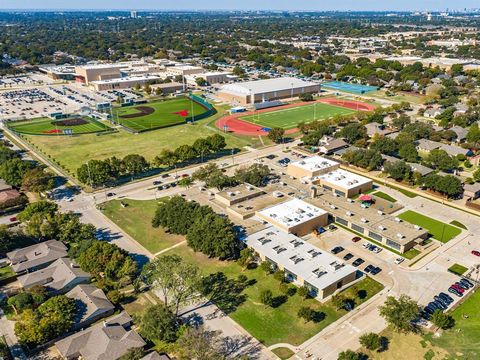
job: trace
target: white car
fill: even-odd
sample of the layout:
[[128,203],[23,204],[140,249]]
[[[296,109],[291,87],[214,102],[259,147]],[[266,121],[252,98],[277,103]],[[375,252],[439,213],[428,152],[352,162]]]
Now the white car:
[[402,263],[405,259],[400,257],[401,258],[397,258],[395,261],[395,265],[396,263],[397,265]]

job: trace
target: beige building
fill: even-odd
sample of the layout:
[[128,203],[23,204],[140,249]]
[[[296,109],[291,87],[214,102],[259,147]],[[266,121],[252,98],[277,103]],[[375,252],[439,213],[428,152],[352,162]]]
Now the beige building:
[[121,64],[99,64],[95,65],[75,66],[75,73],[76,81],[87,84],[87,85],[95,81],[102,81],[106,80],[117,79],[121,77],[121,73],[120,69],[125,66]]
[[167,67],[166,71],[168,75],[172,76],[176,76],[180,75],[182,76],[200,74],[204,72],[204,69],[201,67],[189,65],[181,65],[179,66]]
[[229,206],[243,202],[265,194],[264,191],[251,185],[247,184],[242,184],[235,187],[233,187],[215,194],[215,199],[222,204]]
[[320,90],[320,85],[313,82],[307,82],[301,79],[286,77],[269,79],[250,81],[225,85],[220,89],[217,95],[220,99],[236,104],[244,105],[280,99],[293,98],[305,93],[318,93]]
[[339,163],[319,156],[312,156],[295,162],[289,163],[287,170],[287,174],[296,178],[300,179],[305,178],[310,180],[321,175],[334,170],[339,169],[340,165]]
[[316,228],[326,226],[328,223],[328,213],[321,209],[302,200],[295,198],[256,212],[257,217],[273,225],[284,232],[294,234],[298,236],[303,236],[309,233]]
[[149,83],[157,82],[163,79],[161,76],[151,75],[145,75],[147,76],[117,78],[105,80],[95,81],[91,81],[89,84],[94,87],[96,91],[101,91],[118,89],[122,89],[131,88],[137,85],[143,86]]
[[348,286],[350,284],[357,279],[357,273],[356,268],[351,265],[345,263],[335,256],[318,248],[294,235],[285,233],[274,227],[269,227],[246,237],[246,244],[256,252],[262,260],[270,262],[273,267],[284,271],[287,280],[299,286],[305,286],[309,288],[311,296],[319,300],[323,300]]
[[313,179],[312,183],[318,185],[338,196],[350,198],[368,191],[372,189],[373,185],[373,181],[370,179],[342,169],[339,169],[323,174]]

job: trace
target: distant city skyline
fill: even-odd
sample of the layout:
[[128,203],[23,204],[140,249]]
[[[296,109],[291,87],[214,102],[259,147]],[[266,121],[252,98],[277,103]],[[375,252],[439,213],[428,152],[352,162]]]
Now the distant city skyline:
[[227,1],[211,0],[182,0],[176,3],[154,0],[125,0],[121,2],[110,0],[97,1],[97,0],[70,1],[69,5],[65,0],[43,0],[40,7],[38,0],[1,0],[0,9],[62,10],[132,10],[136,9],[153,10],[300,10],[329,11],[333,10],[344,11],[350,10],[355,11],[443,11],[447,8],[451,10],[461,10],[465,8],[480,8],[479,0],[459,0],[454,2],[450,0],[393,0],[389,1],[381,0],[366,0],[362,2],[351,0],[345,0],[340,3],[331,1],[299,0],[294,1],[290,0],[263,1],[253,0],[244,0],[240,1],[234,0]]

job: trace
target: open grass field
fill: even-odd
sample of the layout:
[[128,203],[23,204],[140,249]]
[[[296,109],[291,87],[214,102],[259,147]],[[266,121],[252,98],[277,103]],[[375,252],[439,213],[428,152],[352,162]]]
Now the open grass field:
[[397,200],[389,195],[383,192],[379,191],[378,191],[371,194],[379,198],[381,198],[390,202],[393,203],[397,202]]
[[286,129],[295,128],[299,123],[303,122],[308,123],[317,120],[324,120],[339,115],[350,115],[356,112],[355,110],[332,105],[323,103],[316,102],[308,105],[289,108],[263,113],[259,113],[242,117],[240,119],[248,122],[270,128],[278,127]]
[[478,306],[480,302],[480,291],[476,291],[451,313],[455,321],[455,326],[451,329],[444,331],[440,337],[435,337],[429,334],[424,338],[437,347],[445,349],[450,355],[449,359],[480,359],[480,312]]
[[[210,119],[205,119],[197,122],[193,125],[185,124],[142,133],[135,135],[123,130],[102,136],[91,134],[74,137],[61,137],[61,143],[58,137],[24,135],[25,139],[42,153],[52,158],[71,174],[75,176],[77,167],[91,159],[101,160],[113,156],[121,158],[129,154],[140,154],[150,161],[164,149],[174,149],[183,144],[192,144],[198,137],[207,137],[220,131],[213,126],[207,126],[225,113],[223,109]],[[241,148],[245,146],[259,146],[258,137],[242,137],[227,133],[222,133],[226,140],[228,148]]]
[[111,130],[111,128],[99,121],[85,117],[79,116],[71,119],[53,120],[49,118],[42,118],[23,121],[10,122],[8,125],[13,131],[24,134],[39,135],[47,135],[54,136],[65,135],[64,130],[71,130],[73,135],[96,133]]
[[418,213],[414,211],[409,210],[397,216],[403,220],[419,226],[427,230],[431,234],[433,238],[442,242],[445,243],[452,239],[461,233],[461,229],[431,218],[424,215]]
[[448,271],[449,271],[460,276],[461,276],[469,269],[464,266],[456,263],[449,267]]
[[385,90],[379,90],[379,91],[368,93],[367,95],[373,98],[378,98],[392,101],[401,102],[405,101],[414,104],[423,104],[429,98],[426,96],[417,94],[401,92],[397,93],[392,96],[387,95]]
[[185,240],[183,236],[168,234],[161,228],[153,228],[151,222],[158,204],[160,200],[140,201],[127,199],[123,199],[122,202],[128,205],[122,208],[120,200],[114,200],[104,203],[101,208],[104,214],[149,251],[154,254],[178,243]]
[[[275,308],[264,306],[260,300],[260,293],[264,290],[272,290],[274,297],[282,295],[279,288],[279,282],[259,268],[244,270],[235,262],[211,259],[200,253],[194,253],[187,245],[183,244],[167,252],[166,254],[177,254],[185,260],[197,264],[205,275],[221,272],[229,279],[236,279],[238,275],[243,274],[254,283],[238,294],[229,294],[227,290],[222,293],[223,299],[221,300],[224,305],[233,306],[227,299],[236,304],[231,311],[227,311],[231,317],[253,336],[267,346],[278,343],[289,343],[293,345],[299,345],[345,314],[345,310],[337,311],[329,301],[323,304],[314,299],[302,299],[298,294],[288,297],[287,301]],[[346,297],[354,298],[357,305],[366,301],[381,290],[384,286],[370,278],[366,278],[344,291]],[[306,323],[297,317],[298,310],[303,306],[307,306],[325,314],[325,318],[317,323],[311,322]],[[366,296],[360,299],[356,294],[361,290],[365,290]],[[217,300],[216,302],[219,306],[225,309]]]
[[207,109],[195,102],[187,98],[178,98],[178,99],[159,101],[132,106],[117,108],[114,109],[114,120],[124,126],[136,131],[142,131],[166,127],[183,123],[206,113]]

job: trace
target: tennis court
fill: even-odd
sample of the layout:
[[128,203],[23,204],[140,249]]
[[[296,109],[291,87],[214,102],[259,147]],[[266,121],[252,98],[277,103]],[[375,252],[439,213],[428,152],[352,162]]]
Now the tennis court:
[[111,130],[111,128],[97,120],[81,116],[78,116],[70,118],[57,120],[53,120],[49,118],[43,118],[21,121],[10,122],[6,124],[11,130],[21,134],[40,135],[71,135],[88,134],[107,131]]
[[258,112],[254,114],[239,117],[238,119],[262,126],[266,128],[270,128],[279,127],[285,129],[291,129],[297,127],[298,124],[302,122],[307,123],[317,120],[324,120],[338,115],[347,116],[355,113],[357,111],[351,109],[318,102],[307,105],[292,107],[266,112]]
[[118,108],[114,109],[114,121],[137,132],[161,128],[184,123],[201,117],[208,111],[205,107],[196,102],[185,97],[172,100],[159,101],[133,106]]
[[325,83],[321,84],[321,87],[328,89],[357,94],[363,94],[378,90],[378,87],[371,86],[344,82],[336,81],[332,81]]

